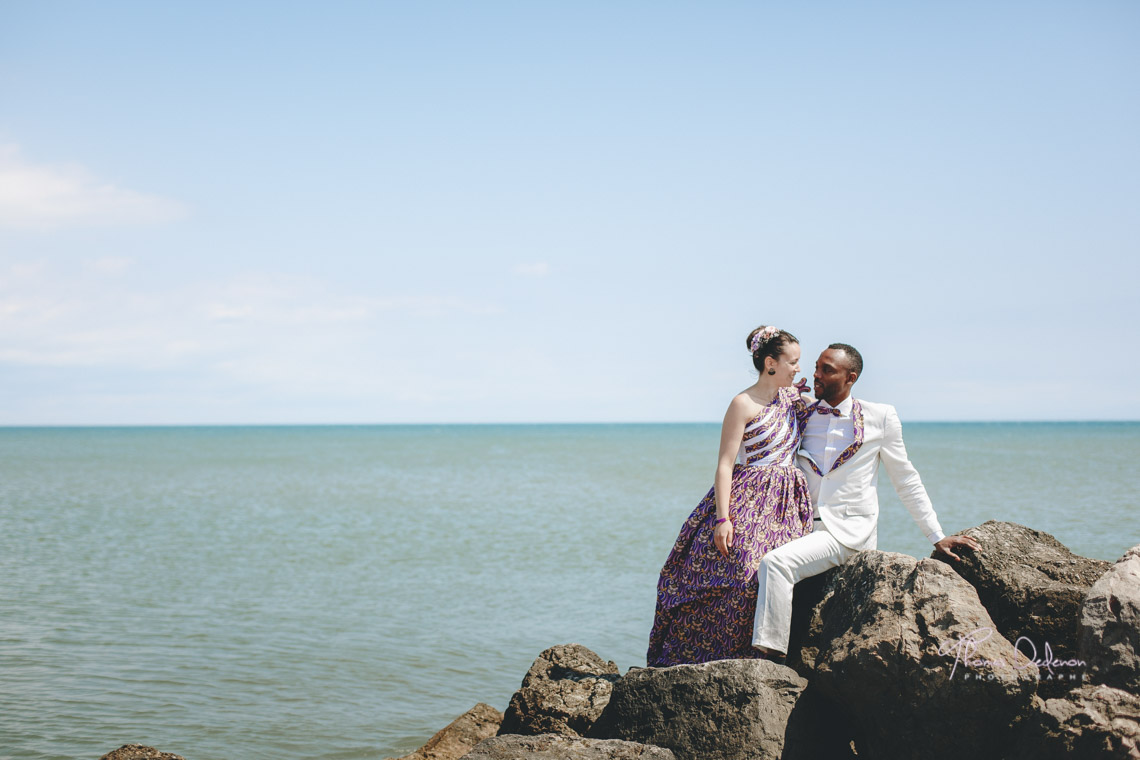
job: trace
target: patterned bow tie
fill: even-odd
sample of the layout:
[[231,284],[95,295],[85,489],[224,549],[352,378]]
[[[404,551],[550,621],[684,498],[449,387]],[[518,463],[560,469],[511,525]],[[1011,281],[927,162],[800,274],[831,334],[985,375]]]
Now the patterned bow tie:
[[818,405],[815,408],[815,412],[823,415],[831,414],[837,417],[842,417],[842,412],[838,408],[834,407],[825,407]]

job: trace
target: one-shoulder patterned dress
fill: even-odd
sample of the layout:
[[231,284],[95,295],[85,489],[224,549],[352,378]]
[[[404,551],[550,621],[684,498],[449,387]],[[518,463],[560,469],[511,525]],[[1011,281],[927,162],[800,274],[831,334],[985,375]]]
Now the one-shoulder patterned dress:
[[659,577],[655,618],[650,635],[647,666],[656,667],[715,660],[757,658],[760,653],[751,646],[757,591],[756,573],[764,553],[812,531],[812,508],[805,478],[793,462],[804,428],[805,406],[794,388],[781,388],[775,400],[747,423],[732,476],[729,515],[734,527],[734,539],[728,558],[723,557],[712,542],[716,516],[715,489],[711,489],[686,520]]

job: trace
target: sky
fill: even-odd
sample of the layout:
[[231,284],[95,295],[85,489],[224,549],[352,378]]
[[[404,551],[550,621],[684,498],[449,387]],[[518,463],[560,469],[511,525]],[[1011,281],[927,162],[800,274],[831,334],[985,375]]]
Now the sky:
[[866,363],[856,396],[894,404],[905,420],[1136,420],[1140,391],[1136,333],[1140,314],[1140,4],[1133,2],[497,2],[46,2],[0,2],[0,425],[121,425],[720,421],[731,397],[756,379],[744,341],[754,326],[773,323],[800,338],[806,372],[829,342],[858,346]]

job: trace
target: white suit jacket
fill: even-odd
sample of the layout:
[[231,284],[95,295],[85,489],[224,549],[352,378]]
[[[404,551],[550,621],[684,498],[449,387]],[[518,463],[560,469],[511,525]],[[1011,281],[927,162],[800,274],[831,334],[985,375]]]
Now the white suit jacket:
[[817,510],[826,527],[839,542],[857,551],[876,548],[879,505],[877,491],[880,462],[886,470],[903,504],[926,536],[942,531],[920,476],[909,460],[903,441],[900,421],[894,406],[854,399],[851,410],[856,441],[837,457],[830,471],[825,474],[804,449],[798,451],[797,463],[804,472],[812,493],[818,493]]

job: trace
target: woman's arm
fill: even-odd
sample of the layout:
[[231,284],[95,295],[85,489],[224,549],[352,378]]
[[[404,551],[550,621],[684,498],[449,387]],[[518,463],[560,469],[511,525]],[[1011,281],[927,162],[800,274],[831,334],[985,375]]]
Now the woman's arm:
[[[730,514],[732,472],[743,436],[744,429],[753,403],[742,393],[734,398],[729,406],[722,424],[720,447],[714,483],[716,507],[716,519],[729,518]],[[727,519],[715,525],[713,538],[716,548],[727,558],[729,548],[733,545],[734,531],[731,519]]]
[[801,432],[809,415],[808,409],[816,402],[812,397],[808,395],[809,391],[807,384],[806,378],[802,378],[792,387],[798,395],[793,401],[793,405]]

